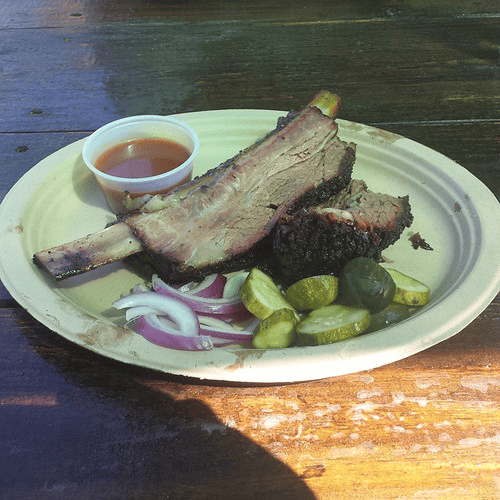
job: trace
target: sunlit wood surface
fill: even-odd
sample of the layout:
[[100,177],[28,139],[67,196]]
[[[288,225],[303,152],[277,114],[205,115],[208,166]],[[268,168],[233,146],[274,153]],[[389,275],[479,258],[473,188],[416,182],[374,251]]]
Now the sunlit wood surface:
[[[155,373],[110,361],[75,346],[49,331],[18,306],[0,283],[0,499],[436,499],[500,499],[500,300],[498,296],[477,319],[453,338],[410,358],[373,370],[326,380],[286,385],[250,386],[199,382]],[[374,125],[409,137],[449,156],[473,173],[500,198],[499,130],[500,118],[500,14],[494,1],[298,1],[256,2],[119,0],[97,1],[20,0],[0,2],[0,200],[24,173],[46,156],[118,117],[147,113],[165,114],[228,108],[292,109],[302,106],[318,89],[333,89],[344,98],[340,118]],[[498,231],[498,221],[492,220],[491,231]]]

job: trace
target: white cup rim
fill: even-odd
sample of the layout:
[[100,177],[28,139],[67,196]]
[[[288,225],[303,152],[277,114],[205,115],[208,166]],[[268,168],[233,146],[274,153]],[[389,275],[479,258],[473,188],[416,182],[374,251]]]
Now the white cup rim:
[[[116,182],[122,184],[127,184],[136,187],[174,176],[185,168],[187,164],[192,163],[199,150],[200,143],[198,135],[193,128],[180,120],[171,116],[157,115],[135,115],[110,122],[97,129],[85,139],[82,149],[82,157],[85,164],[95,175],[109,182]],[[153,176],[135,178],[115,176],[102,171],[96,168],[93,161],[90,159],[92,143],[99,136],[106,133],[115,128],[132,123],[144,123],[146,122],[159,122],[171,124],[185,131],[191,137],[193,144],[192,152],[187,160],[172,170]],[[103,151],[97,156],[100,156],[105,152]]]

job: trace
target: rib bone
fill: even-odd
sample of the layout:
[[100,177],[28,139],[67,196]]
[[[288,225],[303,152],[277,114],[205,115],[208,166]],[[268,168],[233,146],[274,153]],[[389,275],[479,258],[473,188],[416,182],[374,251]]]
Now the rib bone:
[[123,260],[127,257],[139,252],[143,249],[142,243],[135,237],[132,231],[126,223],[119,222],[103,230],[62,245],[38,252],[33,257],[34,261],[38,266],[46,271],[53,277],[58,280],[86,272],[104,265]]

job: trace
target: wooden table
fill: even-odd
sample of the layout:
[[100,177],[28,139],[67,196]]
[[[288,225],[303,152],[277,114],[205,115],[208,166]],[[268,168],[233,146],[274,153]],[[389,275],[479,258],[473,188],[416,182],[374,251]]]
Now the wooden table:
[[[95,355],[70,343],[44,327],[18,306],[4,287],[0,287],[0,497],[4,499],[360,499],[500,499],[500,300],[498,296],[477,319],[453,338],[409,358],[371,371],[306,383],[256,386],[199,382],[132,367]],[[500,192],[499,137],[499,14],[492,1],[451,1],[303,2],[299,0],[246,2],[122,0],[92,1],[21,0],[0,5],[0,151],[1,159],[0,198],[39,160],[118,117],[142,113],[172,113],[230,108],[290,109],[302,106],[316,91],[325,88],[337,91],[345,100],[340,118],[369,124],[404,135],[450,156],[484,182],[498,196]]]

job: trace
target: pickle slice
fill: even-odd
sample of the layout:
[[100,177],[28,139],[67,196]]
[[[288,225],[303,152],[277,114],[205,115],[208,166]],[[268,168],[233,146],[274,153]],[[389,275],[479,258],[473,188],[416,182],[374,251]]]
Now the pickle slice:
[[370,312],[366,309],[359,308],[335,304],[311,311],[301,322],[296,325],[297,338],[300,345],[320,345],[333,343],[348,339],[357,335],[367,329],[370,323]]
[[393,301],[402,304],[406,304],[412,306],[422,306],[428,303],[430,296],[430,288],[425,284],[394,269],[386,269],[391,276],[396,285],[396,289]]
[[394,302],[376,314],[372,314],[369,328],[362,333],[371,333],[395,324],[400,322],[410,317],[411,313],[407,304],[396,303]]
[[316,309],[329,305],[336,299],[338,292],[338,278],[330,275],[319,275],[302,279],[290,286],[286,291],[286,298],[291,305],[296,309],[300,311],[304,311]]
[[252,342],[253,346],[258,349],[280,348],[284,348],[288,347],[294,343],[296,335],[295,331],[295,327],[297,320],[295,312],[286,308],[277,310],[257,325],[253,335]]
[[339,292],[344,303],[351,306],[369,309],[371,313],[377,313],[386,307],[392,302],[396,288],[395,284],[390,274],[381,266],[373,260],[365,257],[357,257],[346,264],[341,271],[339,275]]
[[280,309],[291,309],[295,314],[295,309],[288,302],[280,290],[268,275],[256,268],[253,268],[242,285],[240,295],[245,306],[252,314],[261,319],[265,319],[274,312]]

